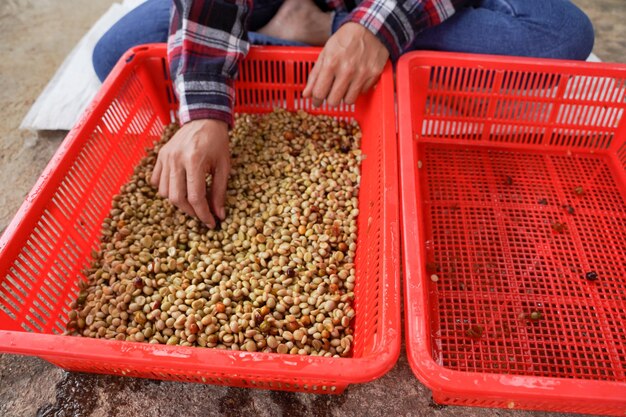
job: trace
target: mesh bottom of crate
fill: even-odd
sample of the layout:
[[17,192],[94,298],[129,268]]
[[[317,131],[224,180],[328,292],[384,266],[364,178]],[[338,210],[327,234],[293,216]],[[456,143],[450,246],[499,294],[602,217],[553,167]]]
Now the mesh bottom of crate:
[[424,195],[427,267],[439,280],[429,282],[430,306],[433,320],[431,328],[435,359],[443,366],[457,371],[499,373],[601,380],[626,381],[626,266],[626,200],[614,178],[616,172],[607,156],[581,153],[508,151],[500,149],[422,145],[420,151],[423,172],[421,185]]

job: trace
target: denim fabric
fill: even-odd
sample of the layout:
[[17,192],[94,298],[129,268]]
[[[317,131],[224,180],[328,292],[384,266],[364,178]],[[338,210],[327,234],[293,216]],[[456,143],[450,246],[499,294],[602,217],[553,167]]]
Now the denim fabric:
[[594,41],[594,32],[591,22],[585,14],[568,0],[478,0],[439,25],[423,31],[408,49],[413,50],[434,50],[473,53],[485,53],[489,54],[584,60],[588,57],[592,50]]
[[[407,50],[431,50],[568,59],[586,59],[592,50],[594,39],[593,27],[587,16],[568,0],[475,0],[472,4],[439,25],[421,32]],[[93,62],[98,77],[103,80],[126,50],[142,43],[167,42],[171,0],[148,0],[116,23],[99,41],[94,49]],[[281,0],[256,1],[248,22],[250,42],[254,44],[271,45],[306,45],[299,42],[292,42],[267,36],[254,32],[268,23],[280,6]],[[333,19],[333,32],[337,30],[348,16],[346,13],[336,13]]]
[[159,43],[166,42],[168,37],[171,0],[149,0],[137,7],[123,17],[107,31],[95,45],[92,57],[93,65],[98,78],[103,82],[121,56],[129,49],[135,46],[148,43]]

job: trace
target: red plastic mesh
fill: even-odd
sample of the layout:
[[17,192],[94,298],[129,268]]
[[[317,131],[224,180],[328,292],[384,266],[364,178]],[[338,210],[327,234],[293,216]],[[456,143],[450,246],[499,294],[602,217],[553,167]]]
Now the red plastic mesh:
[[[237,93],[236,112],[266,112],[278,107],[358,120],[363,132],[361,150],[364,156],[359,201],[358,235],[356,261],[354,344],[351,358],[327,358],[259,353],[234,353],[212,349],[174,347],[60,336],[65,329],[71,301],[75,298],[92,250],[97,249],[102,222],[110,210],[112,198],[131,175],[133,168],[159,138],[164,125],[170,123],[177,104],[167,70],[164,45],[133,48],[118,64],[84,118],[70,133],[0,241],[0,350],[39,355],[66,369],[165,379],[338,394],[350,383],[364,382],[382,375],[393,365],[399,353],[400,340],[398,251],[398,222],[396,158],[395,141],[384,142],[394,135],[393,86],[391,67],[387,67],[376,89],[351,106],[312,108],[310,101],[300,98],[306,79],[319,53],[318,49],[261,48],[252,50],[240,69],[240,78],[235,85]],[[388,109],[381,116],[380,107]]]
[[[554,377],[625,381],[626,321],[626,226],[626,200],[614,180],[609,158],[597,155],[536,152],[515,152],[497,149],[458,147],[427,144],[422,146],[423,164],[422,188],[424,192],[427,230],[426,253],[429,261],[436,263],[441,270],[438,283],[430,282],[431,308],[437,311],[438,319],[431,329],[437,356],[444,366],[461,371],[517,374]],[[467,336],[466,331],[477,324],[485,330],[479,341]],[[567,229],[562,233],[555,232],[552,225],[556,222],[564,223]],[[585,279],[585,273],[596,271],[600,279],[593,282]],[[539,322],[528,319],[533,311],[543,315]],[[584,194],[580,197],[573,189],[583,186]],[[563,205],[572,207],[575,214],[569,214]]]
[[[407,354],[413,370],[432,390],[435,399],[449,404],[585,412],[622,415],[626,407],[626,143],[626,65],[446,53],[418,52],[405,55],[398,64],[399,143],[401,174],[407,341]],[[584,277],[594,270],[599,280],[592,282]],[[585,190],[582,196],[575,192],[577,186]],[[437,268],[438,281],[430,278]]]

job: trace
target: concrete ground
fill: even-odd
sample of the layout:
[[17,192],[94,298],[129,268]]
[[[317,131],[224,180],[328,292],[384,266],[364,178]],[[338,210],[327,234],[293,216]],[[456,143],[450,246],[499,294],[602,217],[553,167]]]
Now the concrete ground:
[[[0,416],[127,416],[136,415],[166,417],[175,416],[259,415],[264,416],[385,416],[389,415],[418,416],[558,416],[563,414],[437,406],[430,401],[430,392],[414,378],[403,352],[396,366],[384,377],[372,383],[350,387],[343,395],[334,397],[241,389],[94,375],[67,373],[37,358],[0,355]],[[63,138],[65,132],[24,132],[18,130],[19,123],[64,58],[85,32],[114,0],[1,0],[0,5],[0,57],[0,107],[2,114],[0,121],[0,232],[5,228]],[[595,25],[597,36],[595,52],[605,61],[626,62],[626,0],[574,0],[588,13]]]

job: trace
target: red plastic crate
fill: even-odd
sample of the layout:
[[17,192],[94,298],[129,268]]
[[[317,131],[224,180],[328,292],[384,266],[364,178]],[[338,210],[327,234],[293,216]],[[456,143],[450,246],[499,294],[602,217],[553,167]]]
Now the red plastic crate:
[[[405,55],[398,64],[399,137],[407,350],[409,362],[417,377],[432,389],[435,402],[471,406],[534,409],[617,415],[626,415],[626,115],[626,65],[422,52]],[[583,278],[588,271],[596,271],[600,279],[592,282]],[[566,225],[562,234],[552,228],[556,222]],[[528,318],[534,311],[542,316],[538,321]],[[577,195],[576,187],[583,186],[584,195]]]
[[240,77],[235,86],[237,93],[237,112],[266,113],[278,106],[358,120],[363,132],[361,149],[366,158],[363,162],[359,206],[355,299],[354,350],[351,358],[331,358],[243,352],[126,342],[63,336],[71,301],[76,298],[82,269],[87,267],[91,251],[97,249],[101,223],[110,210],[112,198],[129,178],[148,147],[158,141],[164,125],[169,124],[177,106],[170,83],[164,45],[149,45],[132,49],[120,61],[81,120],[69,134],[0,240],[0,351],[38,356],[69,370],[237,386],[340,394],[348,384],[366,382],[382,376],[395,364],[400,351],[399,226],[397,159],[392,71],[388,64],[375,89],[352,106],[313,109],[309,101],[301,98],[301,92],[319,52],[317,48],[252,48],[240,69]]

